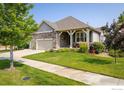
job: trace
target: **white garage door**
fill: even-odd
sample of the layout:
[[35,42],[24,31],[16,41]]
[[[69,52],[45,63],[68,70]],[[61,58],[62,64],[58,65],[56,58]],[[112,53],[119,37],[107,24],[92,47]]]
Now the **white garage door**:
[[41,50],[49,50],[53,48],[53,43],[52,39],[40,39],[36,40],[36,49]]

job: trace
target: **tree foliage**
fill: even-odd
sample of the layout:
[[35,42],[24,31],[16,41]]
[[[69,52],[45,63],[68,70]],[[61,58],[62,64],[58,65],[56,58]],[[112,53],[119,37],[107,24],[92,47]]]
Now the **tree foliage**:
[[119,16],[117,21],[113,20],[113,23],[109,26],[107,22],[106,26],[102,27],[101,29],[105,31],[105,36],[106,38],[105,43],[106,47],[109,49],[112,48],[110,49],[114,49],[115,53],[115,64],[116,62],[116,50],[119,49],[123,51],[124,51],[124,31],[123,33],[124,25],[124,11],[121,15],[120,13],[120,16]]
[[100,29],[104,30],[106,39],[105,42],[106,47],[109,49],[110,48],[123,49],[124,47],[123,42],[124,44],[124,34],[122,30],[124,27],[124,11],[121,15],[120,13],[120,16],[119,16],[117,21],[113,20],[113,23],[109,26],[107,22],[106,26],[105,26]]
[[[0,7],[0,44],[5,45],[10,45],[11,50],[11,54],[13,54],[13,46],[23,45],[24,44],[30,41],[31,37],[33,32],[36,31],[37,27],[37,25],[33,19],[33,15],[30,15],[29,12],[31,8],[32,10],[33,6],[32,4],[17,3],[15,4],[10,3],[12,4],[7,3],[3,4],[1,2]],[[11,57],[13,57],[12,55]]]
[[23,44],[30,40],[32,32],[34,32],[36,30],[37,24],[35,22],[32,18],[34,16],[30,15],[29,16],[29,11],[33,6],[30,4],[0,4],[0,25],[1,23],[0,28],[0,43],[6,45],[4,44],[11,45],[16,45],[14,46],[18,45]]

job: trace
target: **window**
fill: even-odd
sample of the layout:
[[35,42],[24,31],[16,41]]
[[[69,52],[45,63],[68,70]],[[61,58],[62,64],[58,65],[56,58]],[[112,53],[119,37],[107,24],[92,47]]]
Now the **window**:
[[83,37],[84,33],[80,33],[81,37],[80,35],[80,41],[84,42],[82,41],[84,41]]
[[75,41],[78,42],[86,42],[86,33],[82,32],[77,32],[75,35]]
[[78,32],[76,38],[77,36],[77,40],[75,41],[79,42],[80,36],[79,38],[79,34]]

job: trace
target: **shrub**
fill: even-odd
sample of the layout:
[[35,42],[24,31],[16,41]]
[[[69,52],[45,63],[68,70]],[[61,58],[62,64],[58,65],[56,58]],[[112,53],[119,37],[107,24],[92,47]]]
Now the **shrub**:
[[17,48],[20,49],[25,49],[29,48],[29,44],[21,44],[23,45],[18,45]]
[[69,52],[70,51],[69,48],[61,48],[63,49],[59,49],[58,52]]
[[103,43],[99,42],[94,42],[92,45],[95,50],[99,53],[103,52],[105,48],[105,45]]
[[50,49],[49,52],[54,52],[54,50],[52,49]]
[[88,51],[88,46],[86,42],[80,42],[79,45],[79,52],[83,53],[87,53]]
[[[116,56],[119,57],[124,57],[124,51],[120,50],[116,50]],[[114,50],[112,49],[110,50],[109,51],[109,55],[113,57],[115,57]]]

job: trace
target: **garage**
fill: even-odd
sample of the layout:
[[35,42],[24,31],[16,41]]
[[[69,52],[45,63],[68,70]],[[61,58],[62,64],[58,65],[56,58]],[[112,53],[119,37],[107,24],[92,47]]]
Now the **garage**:
[[37,39],[36,42],[36,49],[39,50],[49,50],[53,48],[53,39],[52,38],[50,39]]

